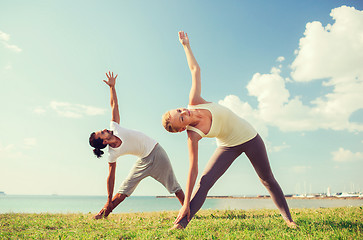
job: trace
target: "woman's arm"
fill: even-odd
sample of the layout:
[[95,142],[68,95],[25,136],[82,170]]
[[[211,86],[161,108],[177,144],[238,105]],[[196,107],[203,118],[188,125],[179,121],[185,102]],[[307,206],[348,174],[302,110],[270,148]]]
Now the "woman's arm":
[[189,169],[186,188],[186,193],[183,206],[180,210],[177,218],[174,222],[174,224],[176,224],[186,215],[189,222],[190,218],[190,205],[191,197],[198,173],[198,143],[201,138],[197,133],[190,131],[188,131],[188,138],[189,160]]
[[180,30],[179,35],[179,40],[184,48],[189,68],[191,72],[192,78],[192,85],[189,96],[189,104],[192,105],[196,105],[201,104],[206,102],[201,96],[201,73],[199,65],[196,60],[193,54],[189,43],[189,39],[187,34]]
[[111,72],[109,71],[106,75],[109,81],[103,80],[110,88],[110,102],[112,110],[112,121],[113,121],[119,124],[120,122],[120,118],[118,105],[118,101],[116,92],[115,87],[115,82],[118,75],[114,76],[113,72]]
[[112,207],[112,200],[114,187],[115,177],[116,166],[116,162],[112,163],[109,163],[109,174],[107,178],[107,187],[108,197],[107,202],[105,206],[105,208]]

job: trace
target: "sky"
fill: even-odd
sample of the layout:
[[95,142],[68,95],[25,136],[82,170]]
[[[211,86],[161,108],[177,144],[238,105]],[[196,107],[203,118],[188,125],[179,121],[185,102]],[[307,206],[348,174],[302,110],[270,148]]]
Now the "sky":
[[[329,186],[332,192],[363,191],[363,1],[316,0],[298,1],[285,0],[267,1],[230,0],[226,1],[175,1],[165,0],[145,1],[70,1],[40,1],[2,0],[0,4],[0,94],[1,113],[0,136],[0,190],[8,194],[43,195],[53,194],[66,195],[107,195],[106,180],[108,173],[107,157],[96,159],[87,141],[91,132],[107,128],[111,119],[109,88],[104,82],[106,72],[110,70],[118,74],[116,86],[121,117],[121,126],[140,131],[157,140],[169,155],[177,178],[184,190],[189,166],[186,133],[170,134],[161,125],[161,115],[171,109],[187,106],[191,79],[184,52],[178,40],[178,31],[182,30],[188,33],[191,47],[202,71],[202,98],[225,105],[252,124],[263,138],[267,148],[272,170],[285,194],[324,193]],[[247,157],[242,154],[210,190],[209,195],[244,195],[269,194],[260,182]],[[166,189],[152,178],[147,178],[140,183],[134,194],[144,196],[169,195]],[[216,147],[215,139],[202,139],[199,144],[199,176]],[[115,192],[138,157],[132,156],[121,156],[117,162]]]

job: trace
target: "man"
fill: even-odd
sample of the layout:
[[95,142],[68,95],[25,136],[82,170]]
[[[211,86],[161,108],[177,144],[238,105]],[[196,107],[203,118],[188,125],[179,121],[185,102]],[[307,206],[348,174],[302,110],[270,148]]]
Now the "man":
[[[104,130],[92,133],[89,139],[89,143],[94,149],[94,153],[99,159],[103,153],[102,149],[108,145],[109,157],[108,156],[109,168],[109,174],[107,180],[107,186],[108,198],[105,205],[98,214],[93,217],[96,219],[100,219],[109,215],[115,207],[123,201],[127,197],[131,195],[141,180],[146,177],[151,176],[165,186],[170,193],[174,193],[182,205],[184,201],[184,194],[175,176],[169,159],[165,151],[157,141],[140,132],[132,130],[126,129],[120,126],[120,118],[118,106],[118,102],[115,87],[116,79],[118,75],[114,76],[114,73],[109,71],[106,75],[108,80],[103,80],[110,88],[110,93],[112,113],[112,117],[110,126],[110,130]],[[139,157],[129,175],[123,182],[117,193],[113,196],[115,178],[116,162],[119,156],[130,154]]]

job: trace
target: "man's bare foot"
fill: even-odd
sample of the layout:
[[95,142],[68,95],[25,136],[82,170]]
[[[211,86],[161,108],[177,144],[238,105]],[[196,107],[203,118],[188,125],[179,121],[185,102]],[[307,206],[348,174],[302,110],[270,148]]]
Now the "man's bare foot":
[[180,224],[176,224],[171,228],[168,230],[175,230],[179,229],[183,230],[184,229]]
[[99,214],[98,214],[93,217],[93,218],[97,220],[103,218],[103,216]]
[[297,229],[299,227],[295,222],[291,221],[292,222],[286,222],[288,227],[295,229]]
[[94,219],[99,220],[97,219],[107,218],[107,217],[110,213],[112,211],[110,211],[105,208],[104,208],[102,209],[101,209],[99,213],[93,217]]

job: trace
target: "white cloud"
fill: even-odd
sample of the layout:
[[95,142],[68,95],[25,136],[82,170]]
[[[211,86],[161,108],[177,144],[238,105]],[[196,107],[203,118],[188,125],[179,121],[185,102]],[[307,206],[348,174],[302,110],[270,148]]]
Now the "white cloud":
[[280,145],[273,145],[273,143],[267,140],[267,135],[263,136],[265,143],[266,149],[267,147],[267,152],[280,152],[286,149],[290,148],[290,145],[286,144],[286,142],[284,142]]
[[9,43],[10,39],[10,35],[1,31],[0,32],[0,44],[1,42],[4,46],[4,47],[16,52],[21,52],[22,50],[22,49],[15,45]]
[[298,173],[304,173],[308,171],[310,168],[311,170],[311,166],[295,166],[291,169],[295,172]]
[[292,75],[296,81],[311,81],[315,79],[332,78],[334,82],[339,81],[341,77],[362,77],[363,49],[363,11],[356,10],[352,7],[343,6],[332,10],[330,15],[336,22],[332,25],[329,24],[324,28],[320,22],[311,22],[306,25],[305,35],[300,41],[298,55],[291,66],[293,70]]
[[283,144],[278,146],[275,146],[271,147],[271,152],[279,152],[290,147],[291,146],[287,145],[284,141]]
[[253,126],[259,133],[262,137],[267,137],[268,135],[268,129],[264,121],[259,116],[259,115],[258,111],[253,109],[248,103],[240,101],[240,100],[237,96],[233,95],[228,95],[230,96],[226,96],[224,100],[220,100],[218,104],[224,105],[231,109],[234,112],[240,117],[245,119],[249,122],[253,124]]
[[5,70],[9,70],[12,69],[12,65],[11,64],[7,64],[4,68]]
[[286,59],[282,56],[279,56],[276,60],[278,62],[282,62]]
[[[336,22],[332,25],[328,25],[324,28],[319,22],[308,23],[303,37],[300,41],[299,49],[296,53],[296,57],[292,64],[291,79],[284,79],[281,75],[281,70],[277,68],[272,68],[269,74],[256,73],[246,87],[250,96],[257,97],[258,105],[255,110],[246,102],[241,101],[237,96],[230,95],[220,102],[251,122],[257,129],[267,134],[267,126],[274,126],[283,131],[312,131],[318,129],[325,129],[359,131],[363,131],[363,123],[352,122],[348,121],[352,113],[363,108],[363,16],[363,12],[348,7],[342,6],[331,11],[331,15]],[[331,92],[317,97],[308,105],[304,105],[300,96],[291,96],[285,84],[288,80],[290,84],[302,84],[300,82],[308,82],[321,78],[328,79],[322,86],[332,88]]]
[[95,115],[101,115],[105,113],[107,109],[98,108],[91,106],[70,103],[66,102],[62,102],[52,101],[50,104],[50,108],[54,110],[61,116],[69,118],[80,118],[86,115],[94,116]]
[[15,149],[15,146],[13,144],[9,144],[5,146],[4,147],[1,143],[0,146],[0,151],[1,153],[11,151]]
[[346,162],[359,161],[363,161],[363,152],[358,152],[354,153],[349,150],[347,150],[343,148],[339,148],[339,150],[334,152],[332,152],[333,160],[333,161],[340,162]]
[[1,31],[0,32],[0,40],[5,41],[9,41],[10,39],[10,35],[5,33]]
[[0,160],[5,160],[5,161],[13,159],[20,159],[25,157],[23,153],[18,151],[14,144],[10,144],[3,146],[0,142]]
[[16,52],[21,52],[22,50],[22,49],[15,45],[9,44],[6,42],[3,43],[5,47]]
[[37,113],[38,114],[44,114],[46,111],[46,109],[42,107],[38,106],[39,107],[35,107],[33,110],[33,112]]
[[24,138],[23,140],[23,144],[11,144],[3,145],[0,141],[0,160],[8,161],[11,160],[24,160],[29,159],[29,155],[27,154],[26,150],[32,148],[37,145],[37,141],[36,138]]
[[26,148],[30,148],[35,146],[36,144],[37,146],[37,140],[34,138],[25,138],[24,141],[24,145]]

